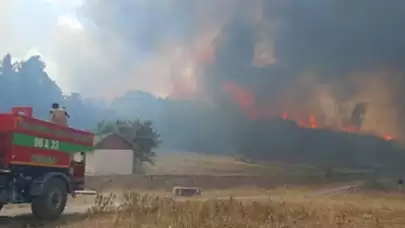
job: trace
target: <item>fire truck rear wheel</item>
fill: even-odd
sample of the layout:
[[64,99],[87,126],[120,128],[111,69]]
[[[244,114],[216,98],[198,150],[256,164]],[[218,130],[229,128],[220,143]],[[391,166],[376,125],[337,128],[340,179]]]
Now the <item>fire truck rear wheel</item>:
[[52,221],[58,219],[63,212],[65,208],[67,200],[67,185],[61,179],[57,178],[51,178],[45,185],[44,193],[40,196],[36,197],[32,200],[31,208],[34,215],[37,219]]

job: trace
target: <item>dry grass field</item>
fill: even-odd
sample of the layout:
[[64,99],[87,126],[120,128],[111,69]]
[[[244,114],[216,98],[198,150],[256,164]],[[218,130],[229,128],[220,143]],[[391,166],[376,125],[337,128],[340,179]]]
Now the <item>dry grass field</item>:
[[[70,201],[68,205],[93,205],[87,213],[65,213],[58,222],[43,224],[26,215],[4,218],[4,224],[0,218],[0,228],[44,228],[190,228],[318,228],[344,228],[356,227],[360,228],[405,227],[405,194],[381,192],[377,193],[348,191],[345,187],[353,185],[333,180],[328,183],[317,170],[311,167],[276,164],[250,164],[228,157],[213,156],[196,154],[170,153],[158,157],[155,167],[147,167],[145,175],[94,177],[87,179],[88,187],[93,187],[103,193],[95,197],[80,197]],[[203,187],[203,195],[198,197],[171,197],[171,187],[178,185]],[[356,180],[357,176],[351,171],[344,171]]]
[[239,160],[229,156],[215,155],[211,155],[189,152],[171,152],[167,153],[158,153],[155,162],[155,166],[145,165],[144,169],[147,174],[154,175],[182,175],[186,174],[193,175],[216,175],[220,174],[235,175],[277,175],[286,171],[298,174],[302,173],[303,171],[308,172],[313,171],[313,168],[308,166],[288,165],[275,163],[261,164],[256,164],[240,161]]
[[186,186],[199,186],[205,189],[214,189],[247,188],[257,187],[264,188],[273,188],[280,185],[289,184],[295,185],[322,184],[329,182],[349,181],[361,179],[370,174],[368,171],[341,170],[337,170],[335,177],[326,180],[320,169],[315,167],[300,165],[290,165],[275,163],[265,163],[257,164],[240,161],[232,157],[216,155],[209,155],[194,153],[171,152],[158,154],[155,166],[150,166],[146,165],[144,174],[136,175],[92,177],[87,177],[86,182],[87,188],[99,190],[124,189],[163,190],[169,191],[175,186],[181,185]]
[[405,227],[405,194],[399,193],[371,193],[344,191],[332,194],[333,187],[328,191],[311,188],[279,188],[271,190],[257,189],[238,189],[222,191],[205,191],[201,197],[171,197],[168,192],[156,192],[156,194],[148,194],[144,192],[128,192],[113,194],[99,195],[93,199],[94,204],[86,214],[66,214],[57,222],[45,224],[35,221],[28,216],[20,216],[12,223],[0,227],[15,228],[25,227],[62,228],[162,228],[262,228],[381,228],[400,228]]
[[[56,224],[48,224],[43,227],[83,228],[87,227],[100,228],[187,228],[222,228],[226,227],[235,228],[268,228],[348,228],[352,227],[359,228],[405,227],[405,198],[402,194],[362,193],[343,194],[333,195],[323,194],[310,196],[311,189],[278,189],[270,191],[249,189],[240,189],[235,191],[217,192],[210,192],[204,199],[192,198],[180,200],[170,197],[141,194],[133,192],[123,193],[124,202],[119,207],[112,205],[113,199],[120,196],[98,196],[95,204],[87,214],[75,217],[67,216]],[[231,194],[236,195],[242,194],[269,195],[268,199],[255,200],[240,198],[215,198],[215,196]]]

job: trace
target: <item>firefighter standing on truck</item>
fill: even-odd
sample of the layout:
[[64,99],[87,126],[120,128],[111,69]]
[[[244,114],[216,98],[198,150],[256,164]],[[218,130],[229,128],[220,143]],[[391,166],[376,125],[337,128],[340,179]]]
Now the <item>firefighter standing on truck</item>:
[[50,121],[58,125],[67,127],[68,126],[67,122],[67,118],[71,117],[69,115],[64,108],[60,108],[59,104],[58,103],[54,103],[52,104],[52,108],[50,111]]

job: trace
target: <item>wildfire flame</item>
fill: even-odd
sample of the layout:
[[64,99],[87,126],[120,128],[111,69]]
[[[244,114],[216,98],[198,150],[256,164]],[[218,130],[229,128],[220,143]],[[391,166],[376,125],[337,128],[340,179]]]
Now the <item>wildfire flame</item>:
[[[248,118],[252,120],[262,119],[276,117],[269,111],[263,107],[258,107],[256,103],[256,94],[248,90],[244,89],[235,82],[227,82],[223,84],[223,88],[225,92],[230,94],[233,102],[237,104],[246,112]],[[308,128],[316,129],[320,127],[317,120],[316,116],[311,113],[310,112],[308,116],[301,119],[291,119],[287,111],[284,111],[278,116],[285,120],[289,119],[295,121],[298,126]],[[361,131],[360,127],[356,126],[341,126],[338,130],[350,133],[360,133]],[[395,138],[391,135],[388,134],[381,137],[389,142]]]
[[235,83],[231,82],[227,83],[225,83],[223,87],[225,91],[231,93],[232,95],[232,100],[240,106],[248,111],[252,108],[255,102],[255,94],[249,92],[244,90]]
[[385,140],[389,141],[393,140],[393,137],[390,135],[385,135],[384,138]]
[[282,114],[282,119],[287,120],[288,118],[288,114],[285,110]]
[[316,118],[312,115],[310,115],[309,120],[309,127],[312,128],[317,128],[317,123]]

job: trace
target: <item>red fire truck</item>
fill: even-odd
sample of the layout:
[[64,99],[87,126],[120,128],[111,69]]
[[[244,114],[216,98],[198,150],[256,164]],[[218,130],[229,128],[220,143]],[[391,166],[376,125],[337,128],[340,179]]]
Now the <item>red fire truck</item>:
[[31,107],[14,107],[10,113],[0,113],[0,208],[7,204],[11,204],[30,203],[33,214],[38,218],[45,220],[53,220],[58,218],[63,212],[66,205],[68,195],[70,194],[74,197],[76,192],[84,189],[85,163],[85,153],[93,150],[93,134],[89,132],[59,126],[50,122],[33,118]]

